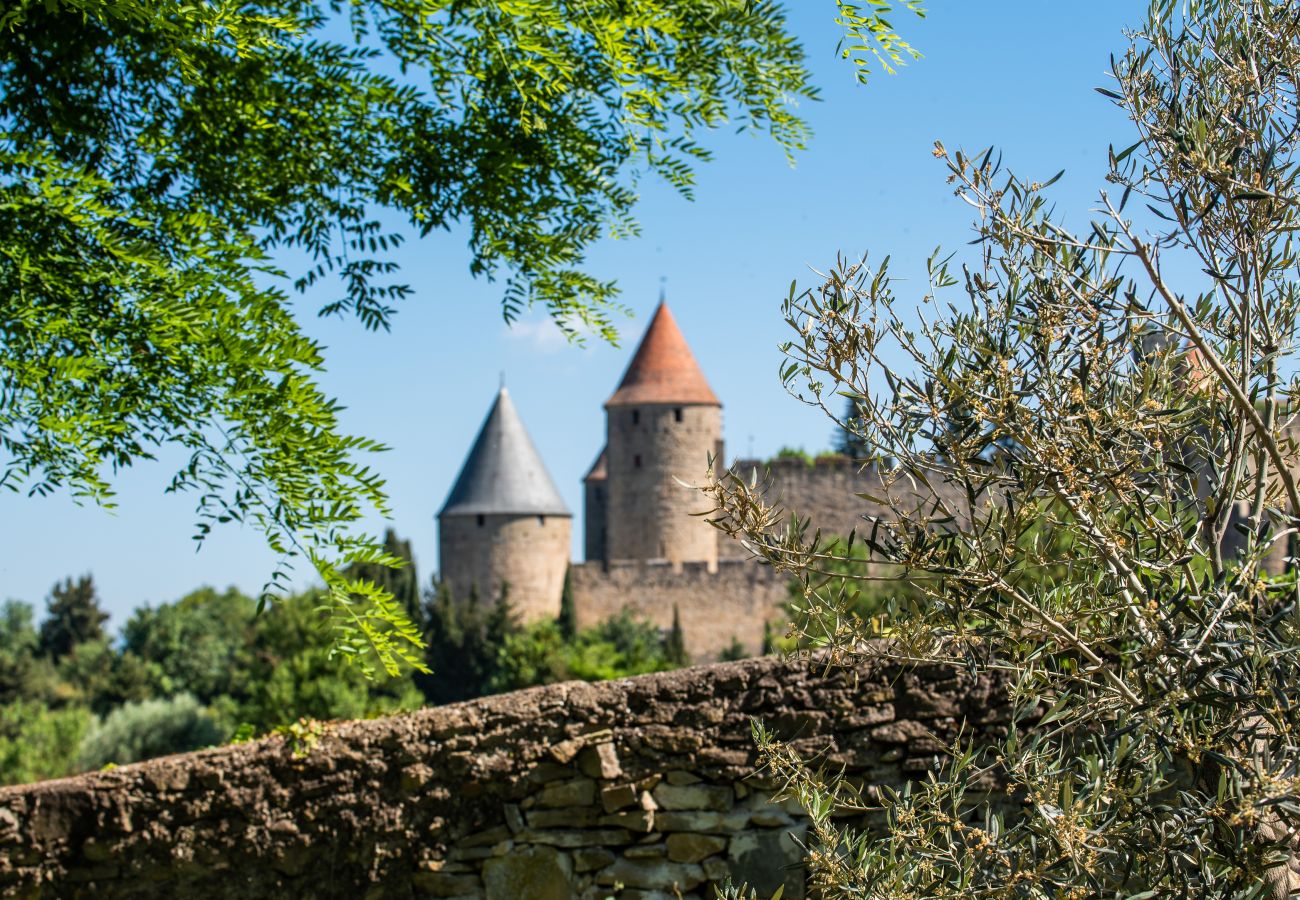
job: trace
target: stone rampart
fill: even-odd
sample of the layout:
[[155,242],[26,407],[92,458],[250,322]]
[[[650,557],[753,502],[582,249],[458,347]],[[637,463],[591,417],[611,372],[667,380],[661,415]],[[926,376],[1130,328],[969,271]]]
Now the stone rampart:
[[598,684],[566,683],[378,720],[328,724],[315,742],[270,738],[34,785],[0,789],[0,891],[7,896],[77,898],[487,898],[491,900],[653,900],[708,897],[711,886],[729,875],[748,880],[764,894],[785,883],[787,899],[805,896],[796,842],[808,828],[797,807],[772,805],[764,782],[756,778],[750,719],[757,716],[808,753],[818,752],[868,785],[897,785],[926,771],[963,719],[976,735],[1000,730],[993,687],[942,669],[902,671],[878,665],[824,676],[804,663],[765,658]]
[[[819,530],[825,535],[845,536],[853,529],[863,530],[865,516],[892,517],[888,507],[858,495],[866,494],[900,500],[907,506],[912,493],[901,483],[887,489],[881,476],[873,467],[862,465],[844,456],[827,456],[816,459],[811,465],[803,459],[786,457],[769,460],[738,460],[732,464],[732,470],[749,480],[756,472],[759,482],[767,485],[765,496],[767,502],[810,521],[810,531]],[[744,557],[747,552],[739,541],[723,538],[718,549],[721,557]],[[954,509],[960,509],[961,505],[952,488],[939,484],[939,490],[953,494]]]
[[715,567],[704,563],[672,564],[665,560],[573,564],[569,572],[579,628],[591,627],[626,608],[663,629],[671,627],[675,607],[681,620],[687,651],[693,660],[713,660],[736,640],[750,656],[761,652],[764,623],[770,621],[778,635],[784,631],[784,603],[788,598],[790,575],[778,573],[752,559],[721,559]]

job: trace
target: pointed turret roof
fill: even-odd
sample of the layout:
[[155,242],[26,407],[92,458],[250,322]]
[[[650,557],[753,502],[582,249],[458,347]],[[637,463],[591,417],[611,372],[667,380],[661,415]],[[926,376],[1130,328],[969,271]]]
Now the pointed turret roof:
[[701,370],[666,304],[661,300],[648,328],[617,390],[607,402],[605,407],[645,404],[664,404],[721,405],[709,386]]
[[438,516],[490,514],[542,515],[570,516],[570,514],[514,406],[506,389],[502,387]]

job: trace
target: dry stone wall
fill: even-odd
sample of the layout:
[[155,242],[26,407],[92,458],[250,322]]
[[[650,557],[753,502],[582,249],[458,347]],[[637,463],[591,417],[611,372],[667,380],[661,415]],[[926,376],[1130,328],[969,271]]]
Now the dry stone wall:
[[768,786],[756,777],[749,719],[757,716],[808,753],[819,752],[869,785],[897,785],[926,771],[963,720],[978,734],[1000,731],[996,691],[943,669],[901,671],[875,666],[825,676],[797,662],[765,658],[598,684],[567,683],[379,720],[329,724],[315,741],[261,740],[37,785],[0,789],[0,893],[18,897],[171,898],[478,898],[519,900],[703,898],[729,874],[769,892],[784,883],[788,899],[806,895],[797,842],[808,829],[798,807],[770,803]]

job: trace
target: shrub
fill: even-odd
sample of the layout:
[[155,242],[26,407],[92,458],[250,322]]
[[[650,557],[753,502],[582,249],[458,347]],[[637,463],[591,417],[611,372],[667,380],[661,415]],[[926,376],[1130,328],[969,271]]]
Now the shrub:
[[92,720],[92,714],[84,707],[76,706],[52,710],[40,703],[20,700],[0,707],[0,784],[17,784],[64,776],[76,771],[76,750]]
[[181,694],[167,699],[157,699],[125,704],[109,714],[85,735],[77,755],[78,767],[84,770],[100,768],[107,763],[124,764],[169,754],[193,750],[220,743],[223,736],[214,719],[191,694]]

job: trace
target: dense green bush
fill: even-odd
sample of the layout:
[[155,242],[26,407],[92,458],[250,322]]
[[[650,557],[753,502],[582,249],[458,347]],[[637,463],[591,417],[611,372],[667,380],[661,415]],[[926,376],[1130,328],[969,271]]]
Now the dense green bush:
[[90,730],[83,739],[76,759],[77,767],[82,770],[97,769],[108,763],[123,764],[168,754],[193,750],[220,743],[225,737],[212,717],[191,694],[180,694],[167,699],[153,699],[125,704],[112,712]]
[[79,745],[92,720],[90,712],[82,706],[51,710],[39,702],[19,700],[0,706],[0,784],[22,783],[61,776],[72,772]]

